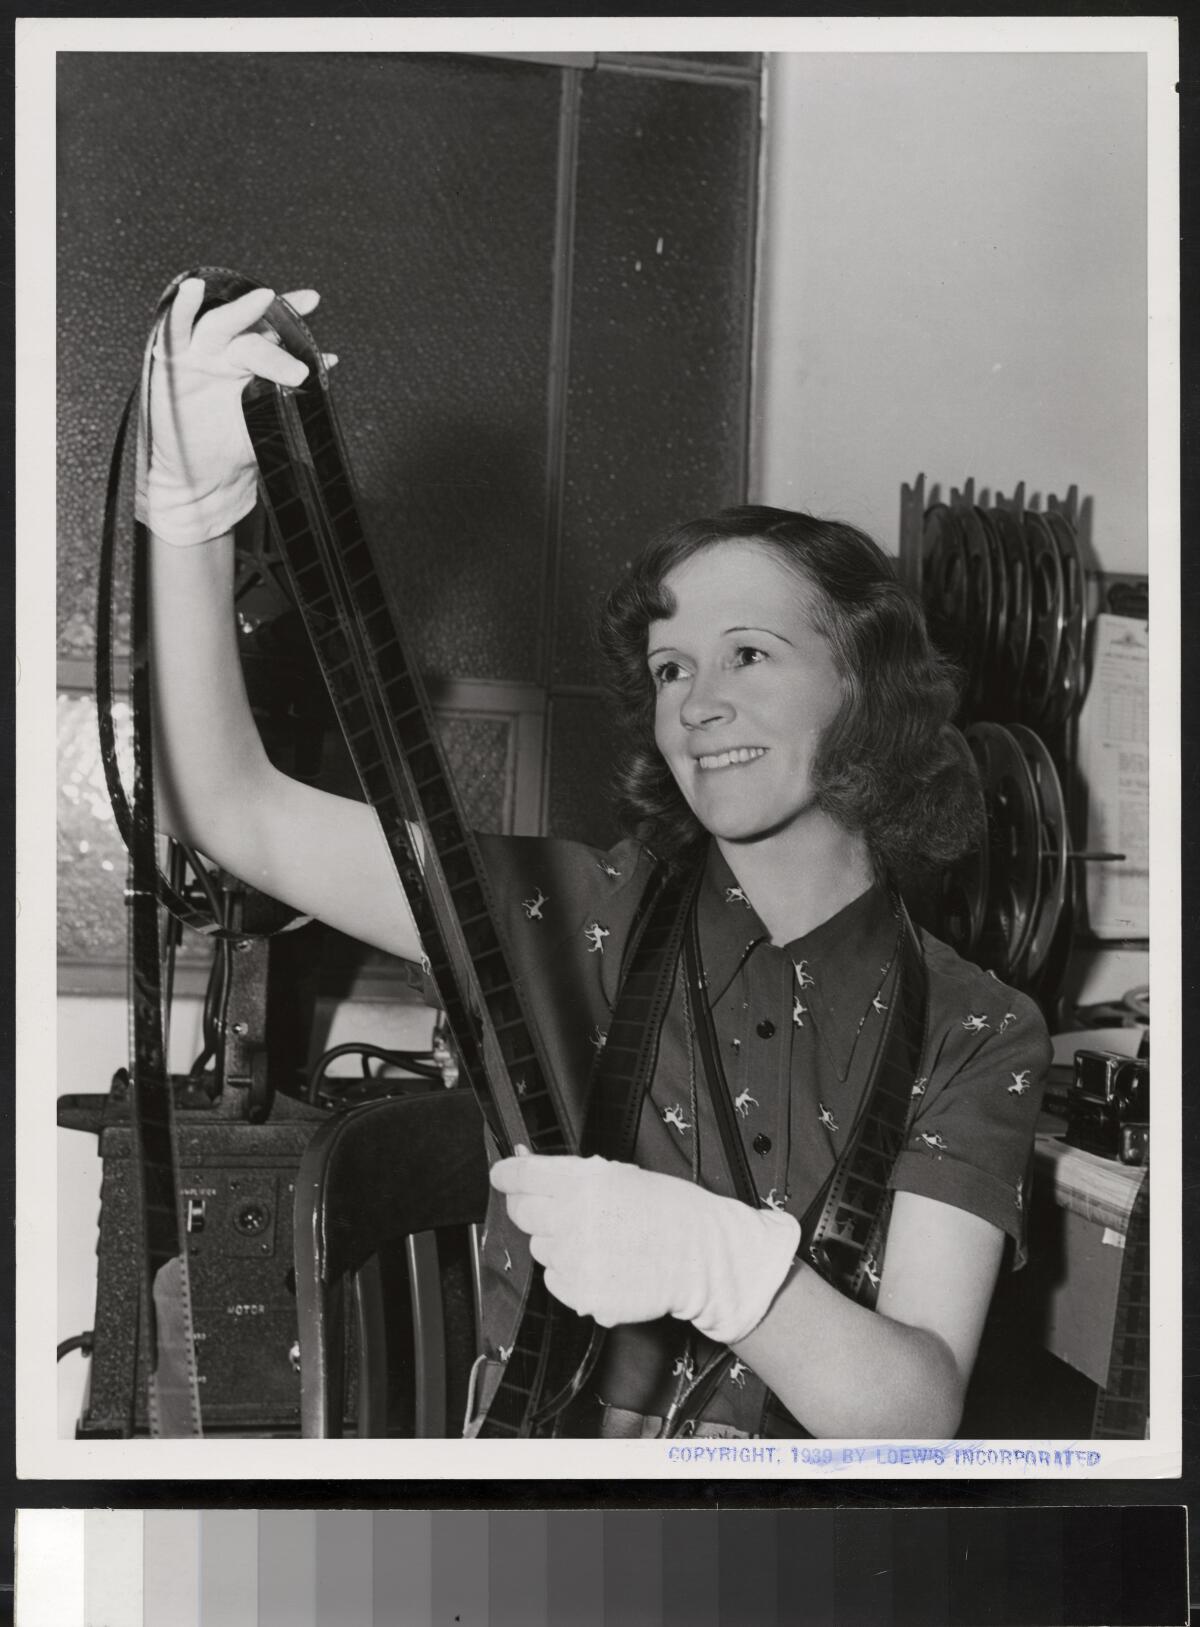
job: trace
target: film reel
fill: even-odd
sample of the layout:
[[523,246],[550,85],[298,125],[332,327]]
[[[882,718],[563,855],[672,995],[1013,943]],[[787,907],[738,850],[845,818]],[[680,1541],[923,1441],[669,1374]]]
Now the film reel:
[[[987,840],[940,875],[929,907],[932,917],[932,931],[965,958],[974,955],[984,930],[989,886],[989,861]],[[980,811],[986,816],[986,807]]]
[[972,711],[979,708],[988,692],[995,644],[996,585],[994,576],[992,552],[988,537],[974,507],[965,504],[952,510],[962,538],[966,573],[966,592],[965,615],[962,631],[968,675],[967,700]]
[[1049,752],[1037,733],[1022,725],[1013,724],[1009,731],[1023,755],[1033,780],[1037,799],[1037,822],[1029,837],[1036,842],[1040,864],[1040,882],[1032,929],[1025,947],[1023,963],[1018,969],[1022,983],[1036,979],[1045,967],[1067,902],[1070,865],[1069,861],[1070,839],[1066,803],[1060,779]]
[[1065,899],[1063,908],[1043,965],[1037,977],[1028,979],[1028,991],[1039,1004],[1052,1028],[1068,1026],[1063,1005],[1063,994],[1072,955],[1077,904],[1080,888],[1076,865],[1070,862],[1067,866]]
[[[983,928],[988,888],[988,853],[986,836],[976,848],[946,868],[910,881],[905,894],[907,904],[916,920],[961,955],[972,956]],[[979,829],[986,830],[986,806],[981,784],[978,788]],[[973,763],[974,759],[965,736],[955,731],[965,762]]]
[[966,556],[961,534],[953,513],[945,504],[934,504],[924,515],[921,590],[930,633],[938,647],[957,661],[965,662],[966,655],[964,634],[968,607],[968,580]]
[[1004,631],[996,662],[996,709],[999,715],[1015,717],[1018,713],[1033,631],[1033,604],[1030,553],[1024,530],[1016,515],[1009,509],[998,507],[989,512],[988,517],[1002,552],[1007,593],[1007,612]]
[[1040,897],[1041,869],[1039,839],[1040,819],[1037,786],[1023,750],[1008,729],[996,723],[978,721],[964,731],[980,772],[987,815],[988,880],[986,905],[981,933],[974,948],[978,961],[1005,979],[1015,978],[1024,961],[1037,918]]
[[1087,630],[1086,595],[1082,563],[1074,529],[1066,515],[1060,511],[1050,509],[1044,517],[1059,553],[1062,576],[1063,632],[1054,681],[1042,721],[1050,726],[1060,725],[1071,717],[1081,701],[1084,685],[1086,634]]
[[992,589],[992,604],[983,687],[983,699],[989,715],[995,717],[1004,716],[1005,700],[1003,676],[1003,659],[1008,633],[1010,590],[1005,552],[990,511],[977,507],[974,512],[976,521],[984,537],[990,558]]
[[1054,693],[1066,619],[1062,557],[1053,532],[1044,515],[1029,511],[1024,516],[1025,535],[1029,545],[1033,608],[1033,627],[1022,692],[1022,716],[1035,724],[1043,719]]

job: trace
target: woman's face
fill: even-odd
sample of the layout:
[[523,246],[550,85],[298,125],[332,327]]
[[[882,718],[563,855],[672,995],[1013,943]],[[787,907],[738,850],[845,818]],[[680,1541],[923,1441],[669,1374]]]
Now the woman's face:
[[814,629],[809,615],[817,591],[790,569],[764,544],[724,541],[701,551],[670,571],[664,580],[676,606],[673,616],[652,622],[648,630],[648,661],[656,692],[655,740],[688,804],[702,825],[717,838],[732,842],[753,841],[825,816],[815,805],[811,770],[824,732],[841,707],[845,689],[828,640]]

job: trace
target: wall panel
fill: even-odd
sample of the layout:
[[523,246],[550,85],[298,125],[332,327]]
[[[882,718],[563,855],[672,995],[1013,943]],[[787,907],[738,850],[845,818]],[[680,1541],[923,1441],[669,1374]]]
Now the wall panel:
[[602,695],[559,695],[553,700],[550,717],[551,768],[546,824],[550,831],[606,848],[620,835],[611,810],[609,793],[613,764],[619,742],[613,726],[611,708]]
[[585,81],[579,145],[562,551],[555,625],[554,681],[565,684],[597,683],[601,675],[591,629],[600,598],[625,563],[660,526],[738,500],[743,494],[749,346],[757,111],[757,85],[733,86],[600,71]]
[[60,654],[87,654],[105,466],[122,399],[134,379],[153,303],[171,276],[196,263],[226,264],[284,286],[317,286],[325,298],[315,329],[341,356],[336,391],[371,531],[383,543],[390,581],[430,671],[443,676],[536,679],[544,540],[545,426],[560,78],[557,68],[468,57],[88,54],[60,58],[59,251],[61,433],[59,455]]

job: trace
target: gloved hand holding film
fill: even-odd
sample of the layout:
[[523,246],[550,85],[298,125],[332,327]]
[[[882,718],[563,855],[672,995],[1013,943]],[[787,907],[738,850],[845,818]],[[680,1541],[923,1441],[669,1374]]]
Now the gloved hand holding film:
[[[262,326],[262,319],[276,296],[271,289],[255,290],[196,317],[206,296],[202,278],[183,279],[155,334],[143,374],[139,420],[136,516],[152,533],[179,547],[198,544],[226,533],[255,506],[258,469],[242,412],[241,397],[246,385],[256,376],[293,388],[305,380],[309,367],[280,346]],[[315,290],[300,290],[283,296],[299,315],[308,316],[320,301]]]
[[729,1345],[746,1336],[762,1320],[789,1271],[801,1240],[796,1218],[770,1209],[756,1210],[735,1199],[719,1196],[684,1180],[597,1157],[524,1155],[498,1161],[491,1170],[491,1185],[506,1195],[509,1217],[529,1237],[532,1257],[544,1266],[546,1287],[565,1305],[606,1327],[651,1320],[667,1314],[693,1323],[703,1335]]

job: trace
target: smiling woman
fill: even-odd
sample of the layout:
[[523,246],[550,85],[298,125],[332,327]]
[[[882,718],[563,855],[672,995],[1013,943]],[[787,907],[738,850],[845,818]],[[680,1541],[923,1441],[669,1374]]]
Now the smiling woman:
[[[1036,1007],[911,926],[897,890],[902,875],[955,858],[975,837],[976,790],[949,721],[955,689],[884,554],[855,529],[773,509],[745,508],[690,523],[657,540],[609,596],[601,628],[627,730],[622,780],[628,837],[606,852],[553,838],[482,838],[479,845],[513,967],[524,988],[576,1140],[589,1107],[589,1080],[614,1024],[653,878],[667,872],[687,879],[658,1027],[643,1036],[649,1067],[630,1158],[523,1155],[493,1160],[493,1199],[483,1239],[483,1342],[465,1432],[478,1432],[513,1349],[536,1261],[553,1296],[612,1331],[570,1417],[574,1433],[946,1436],[955,1429],[1007,1235],[1023,1258],[1024,1184],[1049,1045]],[[231,646],[231,527],[254,502],[253,455],[240,417],[240,390],[255,374],[296,385],[305,366],[255,333],[270,293],[249,295],[201,316],[203,285],[183,282],[155,353],[149,404],[150,469],[140,508],[154,541],[155,682],[169,820],[208,855],[293,906],[409,959],[421,949],[371,808],[286,778],[264,756]]]
[[[658,633],[685,619],[677,595],[685,590],[701,616],[706,602],[733,646],[724,657],[738,665],[782,664],[782,675],[767,686],[783,707],[793,707],[787,730],[788,749],[798,751],[797,729],[815,733],[803,770],[816,806],[842,831],[863,837],[877,878],[904,879],[948,864],[983,838],[974,769],[950,721],[958,694],[955,674],[929,642],[921,609],[898,581],[891,563],[869,536],[843,523],[761,506],[743,506],[672,528],[654,540],[607,599],[600,630],[626,732],[618,779],[624,817],[663,853],[682,854],[704,841],[705,819],[691,802],[661,737],[664,679],[688,681],[688,661]],[[694,697],[680,725],[695,740],[716,739],[719,730],[694,717]],[[734,624],[742,619],[773,637],[757,645]],[[645,679],[647,637],[654,686]]]

